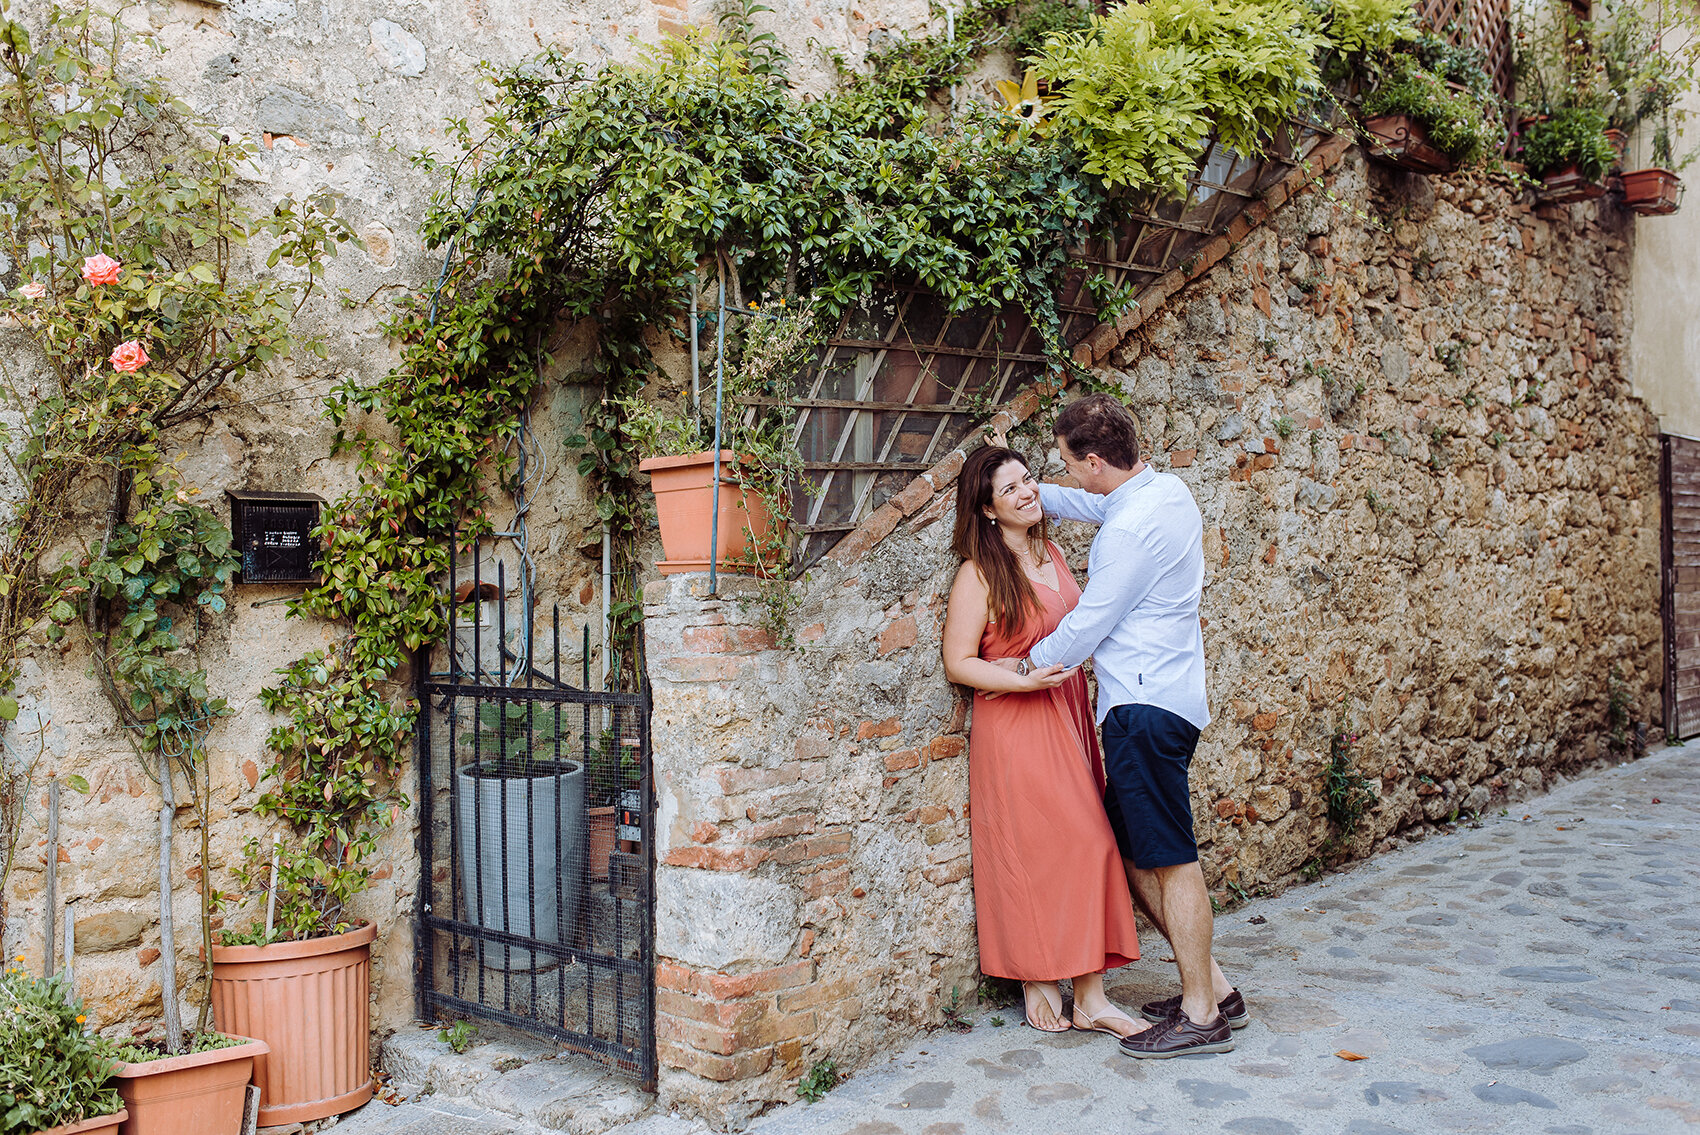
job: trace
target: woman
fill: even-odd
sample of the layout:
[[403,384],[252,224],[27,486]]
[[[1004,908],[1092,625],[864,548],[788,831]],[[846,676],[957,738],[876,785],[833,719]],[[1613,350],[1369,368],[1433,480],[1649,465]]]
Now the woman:
[[1035,479],[1022,455],[1003,447],[985,447],[968,458],[958,484],[954,548],[964,559],[952,589],[943,636],[944,665],[950,680],[976,689],[970,740],[970,812],[977,925],[983,973],[1022,981],[1027,1023],[1046,1032],[1068,1030],[1058,979],[1073,978],[1073,1026],[1127,1037],[1146,1028],[1106,1000],[1101,972],[1138,958],[1138,940],[1128,884],[1101,800],[1105,775],[1083,674],[1053,666],[1021,676],[986,660],[1024,656],[1079,601],[1080,591],[1048,533]]

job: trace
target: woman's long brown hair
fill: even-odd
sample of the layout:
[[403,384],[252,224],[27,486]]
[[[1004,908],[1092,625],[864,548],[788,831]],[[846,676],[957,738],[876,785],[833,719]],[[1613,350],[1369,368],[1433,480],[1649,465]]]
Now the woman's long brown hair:
[[[1001,534],[997,522],[986,516],[984,510],[992,506],[994,476],[1007,463],[1014,462],[1029,469],[1025,456],[1006,447],[985,446],[968,457],[958,480],[953,548],[959,556],[976,564],[988,587],[988,613],[990,620],[1006,624],[1011,633],[1019,632],[1029,612],[1037,614],[1040,608],[1036,590]],[[1047,519],[1042,518],[1027,533],[1037,558],[1042,558],[1048,537]]]

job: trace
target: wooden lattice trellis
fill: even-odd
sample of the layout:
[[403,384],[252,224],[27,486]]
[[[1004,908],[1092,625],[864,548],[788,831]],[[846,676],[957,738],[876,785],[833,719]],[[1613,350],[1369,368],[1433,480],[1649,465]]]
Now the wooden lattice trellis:
[[[788,404],[797,410],[793,436],[803,458],[807,481],[793,486],[793,529],[799,540],[797,563],[811,564],[870,513],[943,456],[979,422],[1045,373],[1047,362],[1039,334],[1018,306],[949,313],[931,292],[900,289],[878,295],[871,303],[845,316],[815,363],[796,377]],[[1062,344],[1071,345],[1098,325],[1101,314],[1088,289],[1093,277],[1137,296],[1219,234],[1254,199],[1333,132],[1317,123],[1294,121],[1261,158],[1249,159],[1213,143],[1181,199],[1150,199],[1137,206],[1112,239],[1095,240],[1074,251],[1075,266],[1058,297]]]
[[1422,0],[1419,9],[1420,21],[1452,43],[1480,48],[1486,57],[1485,66],[1497,95],[1510,100],[1513,86],[1513,68],[1509,19],[1511,0]]

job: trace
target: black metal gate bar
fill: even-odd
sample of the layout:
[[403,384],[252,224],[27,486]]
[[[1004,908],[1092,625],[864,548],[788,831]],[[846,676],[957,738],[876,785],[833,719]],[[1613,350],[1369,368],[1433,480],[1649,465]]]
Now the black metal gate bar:
[[[588,628],[583,632],[582,687],[563,682],[559,605],[545,631],[553,656],[539,663],[527,575],[511,618],[507,564],[497,550],[500,539],[476,540],[465,550],[452,533],[445,642],[416,655],[421,876],[416,913],[418,1014],[427,1021],[445,1015],[488,1019],[552,1038],[654,1088],[656,1075],[653,898],[653,796],[650,763],[650,702],[647,687],[635,692],[589,690]],[[458,557],[470,551],[472,579],[463,586]],[[496,560],[493,585],[484,567],[487,557]]]

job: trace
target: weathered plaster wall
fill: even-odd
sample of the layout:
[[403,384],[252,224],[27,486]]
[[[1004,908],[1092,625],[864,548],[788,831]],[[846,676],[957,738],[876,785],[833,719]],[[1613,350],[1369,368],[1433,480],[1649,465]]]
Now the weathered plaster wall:
[[[250,201],[262,209],[284,195],[332,192],[366,248],[345,251],[328,273],[329,298],[308,307],[301,330],[325,335],[329,358],[289,362],[231,392],[234,408],[165,440],[186,456],[181,471],[224,516],[226,487],[309,491],[333,499],[354,485],[354,466],[330,455],[332,431],[319,417],[320,399],[343,376],[374,382],[396,357],[380,330],[391,300],[435,281],[439,263],[416,236],[432,184],[410,165],[408,153],[443,145],[446,119],[478,117],[480,65],[512,65],[552,45],[589,66],[637,58],[642,43],[713,20],[710,4],[688,0],[463,0],[234,0],[225,7],[188,0],[156,0],[127,9],[127,26],[154,35],[159,51],[135,47],[126,63],[159,72],[194,109],[263,147],[247,175]],[[158,794],[121,737],[74,641],[66,650],[32,647],[19,686],[22,714],[5,736],[15,760],[41,751],[16,874],[4,898],[4,945],[38,967],[45,937],[45,780],[81,775],[93,786],[88,798],[65,792],[60,819],[59,898],[75,902],[78,982],[102,1031],[146,1030],[160,1015],[154,880]],[[212,855],[215,886],[228,888],[243,843],[272,829],[252,812],[268,760],[263,740],[272,722],[257,700],[276,668],[335,639],[335,625],[284,618],[287,589],[243,586],[230,617],[208,627],[198,647],[216,693],[229,698],[234,714],[214,727],[206,743],[213,779]],[[557,600],[570,635],[563,668],[577,671],[578,626],[601,616],[596,514],[562,443],[580,425],[585,398],[601,395],[571,381],[579,353],[567,341],[557,353],[558,376],[532,409],[532,425],[549,473],[532,487],[530,523],[542,618]],[[411,917],[417,866],[410,813],[383,840],[375,889],[360,899],[355,913],[377,921],[374,1021],[387,1030],[412,1016]],[[797,62],[794,74],[803,89],[821,89],[833,79],[829,62],[809,38],[856,57],[892,27],[912,26],[930,17],[921,0],[872,0],[854,5],[778,0],[761,20],[778,30]],[[183,980],[198,974],[194,870],[199,840],[179,822],[174,908]],[[27,390],[33,361],[16,331],[0,342],[0,353]],[[47,0],[13,0],[12,17],[39,22]],[[83,506],[92,518],[110,494],[91,483]],[[86,532],[57,549],[50,561],[77,550]],[[13,286],[10,265],[0,264],[0,285]],[[412,770],[399,789],[412,794]]]
[[[1677,214],[1638,221],[1644,238],[1637,243],[1634,259],[1633,302],[1636,317],[1631,346],[1635,388],[1659,417],[1663,431],[1700,438],[1700,307],[1700,261],[1694,254],[1700,247],[1700,211],[1691,200]],[[1651,164],[1649,132],[1644,127],[1630,143],[1629,169]],[[1700,145],[1700,120],[1692,119],[1674,149],[1679,154]],[[1700,116],[1700,94],[1691,94],[1686,101],[1690,114]],[[1694,181],[1692,167],[1684,179]]]
[[[1656,425],[1625,379],[1632,227],[1608,205],[1537,209],[1496,182],[1391,176],[1351,152],[1325,192],[1305,191],[1119,345],[1113,333],[1084,351],[1140,415],[1155,464],[1184,478],[1204,513],[1208,574],[1203,607],[1213,715],[1192,768],[1194,810],[1211,885],[1282,886],[1330,835],[1321,783],[1332,733],[1343,723],[1358,733],[1356,766],[1374,780],[1380,802],[1348,849],[1357,855],[1409,828],[1514,799],[1606,750],[1609,674],[1617,667],[1633,719],[1654,713],[1660,681]],[[655,582],[646,593],[657,778],[663,1092],[736,1116],[792,1094],[791,1081],[825,1055],[850,1068],[929,1024],[976,983],[967,790],[967,704],[942,675],[938,638],[956,562],[949,549],[957,452],[815,567],[802,587],[797,651],[776,650],[733,579],[712,599],[700,575]],[[1049,413],[1034,412],[1015,439],[1044,459]],[[1070,558],[1080,571],[1091,532],[1069,525]]]

